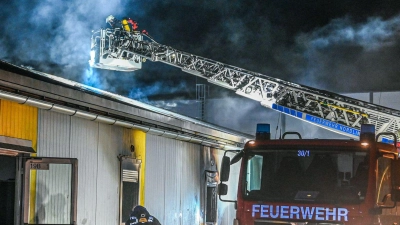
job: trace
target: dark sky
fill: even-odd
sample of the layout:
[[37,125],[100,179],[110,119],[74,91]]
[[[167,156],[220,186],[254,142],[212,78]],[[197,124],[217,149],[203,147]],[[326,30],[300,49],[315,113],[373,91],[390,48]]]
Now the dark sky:
[[[163,44],[168,45],[180,50],[278,78],[329,91],[341,93],[377,91],[400,91],[400,0],[255,0],[251,1],[221,0],[192,1],[150,0],[129,1],[91,0],[82,1],[72,0],[0,0],[0,18],[2,22],[0,29],[0,59],[19,65],[31,66],[37,70],[43,71],[144,101],[150,100],[195,99],[195,82],[201,82],[199,78],[182,72],[177,68],[159,63],[145,62],[141,71],[127,73],[92,69],[88,67],[91,31],[107,26],[105,18],[111,14],[118,18],[130,17],[139,23],[139,30],[147,30],[154,39]],[[233,93],[211,85],[210,90],[211,96],[229,95]]]

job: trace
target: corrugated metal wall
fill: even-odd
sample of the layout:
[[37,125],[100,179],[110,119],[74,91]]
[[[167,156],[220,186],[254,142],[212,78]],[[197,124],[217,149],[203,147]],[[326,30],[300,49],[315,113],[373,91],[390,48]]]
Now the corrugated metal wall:
[[200,187],[201,175],[200,146],[198,145],[161,137],[147,134],[146,144],[146,173],[145,178],[146,182],[145,189],[145,205],[152,214],[163,224],[185,225],[190,224],[200,224]]
[[[119,154],[130,155],[131,135],[131,130],[90,121],[44,110],[39,110],[38,139],[38,156],[49,157],[69,157],[78,159],[78,224],[92,225],[107,224],[118,224],[119,216],[119,161],[117,157]],[[55,190],[58,183],[62,182],[62,179],[51,182],[43,176],[41,178],[39,173],[38,178],[48,190]],[[46,200],[41,204],[49,204]],[[37,208],[41,206],[37,204]]]
[[32,146],[36,151],[37,127],[37,118],[38,112],[37,108],[12,102],[5,100],[0,100],[0,134],[6,136],[24,139],[32,141]]
[[38,125],[38,156],[55,157],[61,157],[70,158],[71,156],[70,148],[71,132],[71,117],[64,114],[54,113],[47,111],[43,110],[39,110]]

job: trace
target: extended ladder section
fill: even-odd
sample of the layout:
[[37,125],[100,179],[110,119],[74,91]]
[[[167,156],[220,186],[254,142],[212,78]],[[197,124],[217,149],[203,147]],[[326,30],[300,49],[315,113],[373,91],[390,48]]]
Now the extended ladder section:
[[[188,53],[158,43],[146,34],[138,32],[127,32],[117,29],[103,29],[93,33],[90,65],[94,67],[122,71],[133,71],[141,68],[141,63],[147,60],[162,62],[179,68],[183,71],[204,78],[209,82],[233,90],[239,95],[258,101],[264,106],[332,131],[354,138],[359,138],[361,124],[365,123],[374,124],[376,128],[376,133],[387,132],[394,132],[399,138],[400,122],[400,111],[377,105],[330,92],[309,87],[271,77],[261,74]],[[382,141],[390,142],[392,137],[383,135]]]

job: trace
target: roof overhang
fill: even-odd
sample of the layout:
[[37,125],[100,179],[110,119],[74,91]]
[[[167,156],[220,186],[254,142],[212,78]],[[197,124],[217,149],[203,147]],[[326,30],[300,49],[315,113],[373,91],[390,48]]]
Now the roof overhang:
[[0,155],[15,156],[26,153],[35,153],[34,149],[32,147],[32,142],[28,140],[15,138],[4,136],[0,136]]
[[221,127],[153,106],[116,94],[82,84],[56,76],[13,65],[4,61],[0,60],[0,99],[7,100],[21,104],[35,107],[39,109],[65,114],[72,116],[112,125],[121,126],[130,129],[140,130],[146,133],[164,137],[226,150],[241,149],[249,139],[254,139],[253,135],[246,134]]

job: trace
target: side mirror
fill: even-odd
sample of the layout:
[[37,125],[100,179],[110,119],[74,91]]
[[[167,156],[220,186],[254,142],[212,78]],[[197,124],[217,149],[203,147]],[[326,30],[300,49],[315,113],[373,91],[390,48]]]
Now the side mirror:
[[398,159],[394,159],[396,160],[392,160],[391,167],[392,186],[391,197],[394,202],[399,202],[400,200],[400,160]]
[[221,182],[225,182],[229,180],[230,166],[230,158],[227,156],[223,156],[222,160],[221,169],[220,180]]
[[223,195],[227,195],[228,190],[228,186],[226,184],[222,183],[221,182],[218,186],[218,195],[222,196]]
[[230,168],[231,162],[230,157],[229,157],[225,155],[229,152],[233,152],[237,153],[237,151],[230,150],[226,150],[222,159],[220,173],[220,182],[218,186],[218,190],[217,190],[220,201],[227,202],[231,202],[235,203],[235,209],[237,201],[233,200],[230,200],[222,199],[221,196],[226,195],[227,195],[228,191],[228,185],[223,183],[223,182],[227,182],[229,180]]

